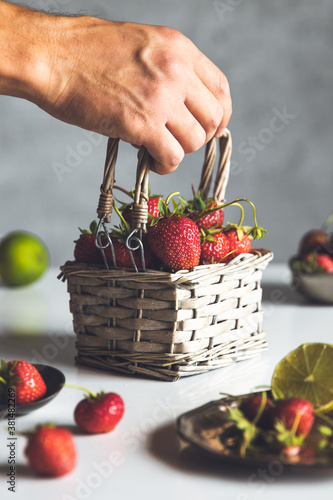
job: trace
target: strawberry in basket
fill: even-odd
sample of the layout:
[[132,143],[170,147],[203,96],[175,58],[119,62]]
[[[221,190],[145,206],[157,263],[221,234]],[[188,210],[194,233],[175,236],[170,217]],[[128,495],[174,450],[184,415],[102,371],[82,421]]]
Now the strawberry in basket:
[[208,229],[212,227],[221,227],[223,223],[224,217],[223,209],[221,204],[212,198],[203,199],[203,195],[201,191],[195,192],[193,185],[192,190],[194,195],[192,200],[186,200],[180,197],[179,197],[182,202],[186,208],[186,212],[189,218],[193,220],[198,226],[199,230],[204,229]]
[[148,242],[154,253],[165,266],[175,271],[182,270],[191,269],[199,264],[201,250],[199,229],[194,221],[184,215],[184,206],[179,207],[173,199],[173,212],[167,207],[172,195],[170,195],[165,203],[161,198],[159,202],[159,217],[151,218],[150,226],[147,233]]
[[[238,255],[244,253],[249,253],[252,247],[251,240],[254,239],[261,239],[267,231],[257,224],[256,211],[254,204],[251,201],[244,199],[229,203],[232,205],[236,205],[240,207],[241,211],[241,216],[238,224],[228,223],[223,229],[225,235],[229,243],[229,254],[222,260],[225,262],[229,262]],[[254,226],[247,226],[243,225],[244,214],[244,210],[242,206],[238,201],[246,201],[252,206],[254,214]]]
[[[150,195],[150,187],[148,187],[148,199],[147,204],[148,214],[152,217],[159,217],[159,200],[163,197],[160,195]],[[120,207],[120,211],[123,217],[127,223],[131,226],[132,224],[132,217],[133,203],[127,203],[129,204],[124,204]],[[116,187],[134,199],[135,190],[133,189],[131,193],[117,186]],[[151,223],[149,217],[147,219],[147,224]]]
[[[117,267],[133,268],[133,263],[131,257],[130,252],[126,246],[126,242],[129,235],[131,234],[132,230],[129,223],[125,219],[115,204],[114,207],[116,212],[120,218],[121,222],[118,226],[114,226],[111,232],[111,239],[113,244]],[[146,233],[144,234],[142,240],[144,255],[145,266],[149,267],[153,259],[153,253],[150,247]],[[138,268],[142,268],[141,257],[141,252],[139,248],[132,253],[135,263]],[[110,246],[105,251],[108,262],[112,265],[113,264]]]
[[89,230],[83,230],[79,228],[81,234],[78,240],[75,241],[74,257],[77,262],[92,263],[101,263],[103,262],[101,253],[95,244],[95,237],[97,229],[97,223],[95,220],[90,223]]

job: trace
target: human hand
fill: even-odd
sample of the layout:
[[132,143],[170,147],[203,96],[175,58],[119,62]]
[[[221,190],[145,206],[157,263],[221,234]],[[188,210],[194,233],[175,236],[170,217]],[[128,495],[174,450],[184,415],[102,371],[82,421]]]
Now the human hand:
[[118,138],[137,146],[144,145],[154,159],[153,169],[160,174],[166,174],[176,169],[185,154],[197,150],[214,136],[219,137],[227,125],[231,114],[231,101],[228,82],[224,74],[183,35],[170,28],[131,23],[112,22],[90,17],[69,17],[38,14],[39,29],[38,44],[35,50],[37,59],[33,84],[34,92],[28,97],[51,115],[61,120],[102,134],[109,137]]

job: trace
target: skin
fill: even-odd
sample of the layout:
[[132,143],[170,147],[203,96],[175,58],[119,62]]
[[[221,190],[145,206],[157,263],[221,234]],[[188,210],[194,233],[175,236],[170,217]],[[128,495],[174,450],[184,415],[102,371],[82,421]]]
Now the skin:
[[187,38],[177,31],[170,28],[133,23],[107,21],[87,16],[70,17],[50,15],[0,1],[0,93],[29,100],[57,119],[113,138],[117,137],[136,146],[144,145],[154,159],[153,169],[160,174],[166,174],[176,169],[186,153],[196,151],[212,138],[221,136],[230,119],[232,107],[228,82],[224,74]]

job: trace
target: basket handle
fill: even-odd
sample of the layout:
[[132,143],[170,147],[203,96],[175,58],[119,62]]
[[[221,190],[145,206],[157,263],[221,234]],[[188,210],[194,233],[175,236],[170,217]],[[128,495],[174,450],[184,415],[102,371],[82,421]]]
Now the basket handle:
[[[219,159],[219,163],[215,181],[213,197],[217,202],[224,202],[225,193],[230,171],[230,158],[232,150],[231,134],[229,130],[225,129],[224,133],[219,141],[219,148],[220,152]],[[217,154],[217,142],[215,138],[212,138],[207,144],[205,150],[205,157],[200,180],[198,191],[201,191],[203,200],[208,198],[212,178],[213,170]]]
[[[137,230],[140,229],[146,230],[146,223],[148,215],[148,190],[149,174],[152,158],[145,147],[141,146],[138,153],[138,160],[135,189],[135,195],[132,215],[133,229]],[[101,192],[97,211],[98,217],[109,223],[113,205],[113,190],[116,162],[118,153],[119,139],[108,138],[108,140],[104,172],[103,182],[100,188]],[[232,151],[232,143],[230,131],[226,128],[223,135],[219,140],[219,148],[220,152],[217,172],[215,180],[213,198],[219,202],[223,202],[225,198],[225,193],[230,171],[230,159]],[[212,179],[213,170],[217,154],[217,141],[213,137],[207,144],[205,150],[205,157],[199,186],[198,190],[202,191],[203,198],[207,199]]]
[[115,169],[118,152],[119,139],[108,138],[105,164],[104,171],[104,175],[102,184],[100,188],[101,193],[99,199],[97,210],[98,217],[105,222],[110,223],[111,219],[111,214],[113,206],[113,189],[115,173]]
[[218,167],[215,182],[213,196],[216,201],[221,203],[225,201],[225,194],[230,172],[230,162],[232,151],[232,140],[230,131],[226,128],[224,133],[219,140],[219,145],[220,153]]

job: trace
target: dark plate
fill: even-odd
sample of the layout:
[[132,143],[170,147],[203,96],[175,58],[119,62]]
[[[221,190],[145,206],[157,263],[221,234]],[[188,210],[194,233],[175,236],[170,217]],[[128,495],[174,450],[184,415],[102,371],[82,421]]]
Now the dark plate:
[[[24,405],[16,405],[15,412],[15,417],[25,415],[42,407],[50,402],[61,390],[65,382],[65,377],[63,373],[59,370],[51,366],[39,364],[32,364],[38,370],[42,377],[47,387],[47,391],[44,397],[31,403]],[[0,418],[6,418],[8,410],[8,405],[2,403],[0,406]]]
[[[282,463],[284,468],[289,467],[293,469],[299,469],[306,470],[310,468],[314,468],[333,467],[333,453],[328,454],[327,452],[316,450],[313,455],[301,454],[297,457],[298,461],[293,463],[289,461],[283,456],[279,450],[268,449],[249,455],[241,456],[237,450],[230,449],[225,445],[230,424],[227,419],[229,408],[238,406],[240,399],[248,397],[248,394],[235,398],[229,397],[210,402],[205,405],[181,415],[177,421],[177,430],[179,435],[182,440],[197,447],[215,457],[230,463],[257,466],[265,466],[277,462]],[[312,439],[318,439],[317,435]]]

